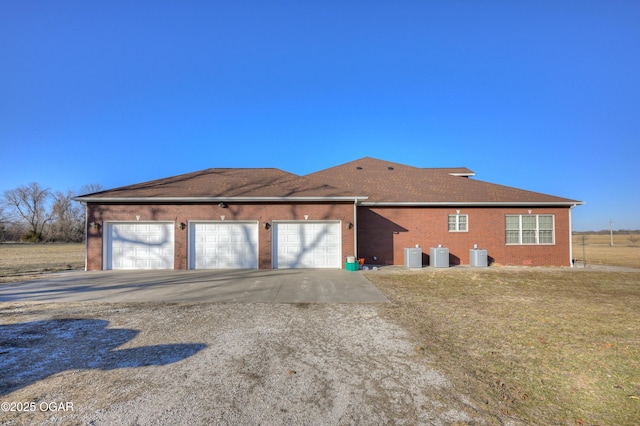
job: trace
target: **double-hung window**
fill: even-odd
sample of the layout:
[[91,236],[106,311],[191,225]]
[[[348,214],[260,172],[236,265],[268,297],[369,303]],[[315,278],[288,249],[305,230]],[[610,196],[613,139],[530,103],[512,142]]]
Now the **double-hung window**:
[[464,214],[450,214],[448,217],[448,228],[449,232],[468,232],[468,215]]
[[554,215],[533,215],[505,215],[506,244],[519,244],[523,245],[532,244],[554,244]]

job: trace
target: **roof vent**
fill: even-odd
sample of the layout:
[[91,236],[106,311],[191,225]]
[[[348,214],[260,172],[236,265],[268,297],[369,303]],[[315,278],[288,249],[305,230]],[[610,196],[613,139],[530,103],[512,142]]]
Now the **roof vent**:
[[392,166],[388,166],[387,169],[390,170],[394,170],[394,167]]
[[360,166],[356,166],[357,171],[358,170],[362,170],[363,168]]

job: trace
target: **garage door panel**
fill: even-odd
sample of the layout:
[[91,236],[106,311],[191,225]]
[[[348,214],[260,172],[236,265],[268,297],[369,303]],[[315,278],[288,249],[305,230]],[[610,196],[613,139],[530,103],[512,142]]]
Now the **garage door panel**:
[[341,256],[341,227],[339,222],[307,222],[303,223],[276,223],[274,227],[274,260],[273,264],[274,268],[340,268]]
[[140,223],[107,223],[105,255],[105,269],[173,269],[174,263],[174,241],[173,224],[160,222]]
[[256,222],[228,222],[222,223],[190,223],[190,244],[189,265],[190,269],[256,269],[258,265],[258,228]]

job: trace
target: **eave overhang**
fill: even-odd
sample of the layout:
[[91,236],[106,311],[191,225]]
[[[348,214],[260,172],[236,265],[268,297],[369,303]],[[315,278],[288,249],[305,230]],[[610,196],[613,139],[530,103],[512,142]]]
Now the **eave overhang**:
[[507,201],[501,202],[477,201],[470,202],[460,201],[421,202],[409,201],[403,202],[369,201],[367,196],[341,196],[319,197],[315,196],[297,197],[224,197],[216,196],[214,197],[87,197],[74,197],[72,200],[83,203],[106,204],[121,204],[186,203],[202,204],[223,202],[228,203],[298,203],[305,202],[316,203],[339,202],[354,202],[358,205],[376,207],[444,207],[448,206],[461,207],[523,207],[527,206],[536,207],[572,206],[583,205],[585,202],[569,200],[565,201],[531,202],[524,201],[520,202]]
[[311,202],[315,203],[322,202],[351,202],[360,203],[369,197],[363,196],[337,196],[321,197],[313,196],[291,197],[286,196],[274,197],[224,197],[216,196],[214,197],[108,197],[77,197],[71,198],[75,201],[83,203],[108,204],[130,204],[134,203],[147,204],[160,203],[164,204],[169,203],[218,203],[222,202],[229,203],[288,203]]
[[366,201],[359,203],[359,205],[366,206],[371,206],[390,207],[394,206],[403,207],[410,207],[414,206],[423,207],[443,207],[447,206],[480,207],[516,207],[533,206],[544,207],[565,206],[567,207],[585,204],[583,202],[568,200],[569,201],[537,202],[511,202],[507,201],[503,202],[461,202],[457,201],[427,202],[373,202]]

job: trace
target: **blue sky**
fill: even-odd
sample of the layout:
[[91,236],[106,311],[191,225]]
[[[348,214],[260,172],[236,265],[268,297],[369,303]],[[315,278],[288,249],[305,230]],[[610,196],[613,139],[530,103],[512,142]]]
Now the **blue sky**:
[[0,3],[0,192],[34,181],[54,190],[76,190],[91,182],[110,188],[212,167],[275,167],[302,175],[366,156],[422,167],[466,166],[476,172],[475,179],[586,201],[572,212],[575,230],[607,229],[611,219],[615,229],[640,229],[640,186],[637,174],[640,152],[640,1],[321,1],[26,1]]

